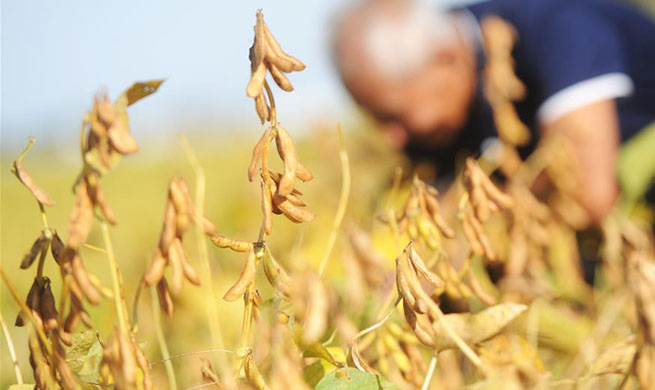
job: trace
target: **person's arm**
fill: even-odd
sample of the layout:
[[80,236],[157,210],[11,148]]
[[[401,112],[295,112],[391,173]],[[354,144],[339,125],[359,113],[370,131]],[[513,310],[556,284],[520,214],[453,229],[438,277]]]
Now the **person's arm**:
[[613,98],[592,103],[576,109],[562,116],[553,122],[543,125],[541,131],[545,136],[549,133],[563,135],[570,141],[575,151],[576,162],[579,170],[576,174],[580,181],[579,202],[588,212],[592,223],[596,223],[609,213],[616,199],[618,192],[616,177],[616,163],[618,154],[620,134],[616,107]]

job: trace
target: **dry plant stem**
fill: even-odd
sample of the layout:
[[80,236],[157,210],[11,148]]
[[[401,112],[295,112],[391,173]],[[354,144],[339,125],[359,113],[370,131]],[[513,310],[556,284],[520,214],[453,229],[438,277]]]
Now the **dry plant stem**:
[[223,353],[234,353],[233,351],[226,349],[207,349],[209,350],[204,350],[188,352],[170,356],[169,358],[155,361],[149,363],[150,368],[151,367],[157,364],[165,363],[166,361],[173,360],[185,357],[203,354],[220,352]]
[[165,366],[169,387],[172,390],[177,390],[175,374],[164,334],[161,323],[161,312],[156,291],[154,286],[151,286],[150,288],[153,311],[153,319],[155,327],[155,331],[162,357],[163,362]]
[[15,351],[13,341],[3,317],[0,312],[0,324],[2,328],[5,338],[14,369],[15,374],[18,386],[23,384],[23,379],[22,375]]
[[50,344],[42,328],[38,325],[34,316],[31,310],[27,305],[25,301],[21,298],[14,286],[5,272],[4,269],[0,268],[0,274],[7,287],[9,290],[12,297],[19,306],[22,311],[28,318],[28,319],[32,324],[41,342],[45,348],[48,355],[51,356],[53,352]]
[[106,250],[103,248],[99,247],[86,243],[84,243],[83,246],[84,247],[91,250],[101,253],[106,253]]
[[[205,173],[186,137],[182,134],[180,137],[180,143],[191,166],[194,172],[196,183],[195,194],[195,236],[198,253],[201,260],[205,277],[202,283],[207,298],[205,306],[211,333],[212,346],[217,350],[223,350],[224,346],[217,308],[217,304],[213,286],[213,279],[211,273],[211,268],[202,223],[204,214],[205,180]],[[222,352],[218,354],[218,361],[219,375],[228,387],[234,385],[232,378],[229,373],[229,365],[226,356]]]
[[126,309],[122,301],[121,294],[120,271],[114,254],[108,227],[107,222],[103,220],[101,222],[101,226],[107,257],[109,261],[113,290],[114,299],[120,332],[125,336],[128,336],[129,326],[126,316]]
[[437,362],[437,358],[436,353],[431,359],[429,365],[421,390],[428,390],[429,386],[435,370]]
[[341,164],[342,178],[342,184],[339,202],[330,234],[324,254],[319,267],[319,277],[322,278],[324,274],[329,258],[335,243],[342,223],[344,218],[349,198],[351,183],[351,179],[348,154],[344,144],[341,126],[337,125],[337,131],[339,146],[339,156]]
[[276,108],[274,98],[271,90],[266,80],[265,79],[263,84],[265,88],[269,100],[270,106],[270,120],[272,128],[275,128],[277,124],[276,115]]
[[[33,137],[28,137],[28,143],[24,150],[19,154],[15,161],[20,164],[27,154],[29,153],[33,146],[35,142],[35,138]],[[14,170],[12,167],[12,171]]]

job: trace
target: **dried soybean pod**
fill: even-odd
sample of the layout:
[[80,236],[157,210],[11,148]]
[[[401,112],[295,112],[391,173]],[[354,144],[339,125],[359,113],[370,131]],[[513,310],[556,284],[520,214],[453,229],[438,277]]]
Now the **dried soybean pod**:
[[496,260],[496,257],[487,237],[482,228],[480,222],[469,213],[469,221],[478,239],[480,244],[484,251],[485,256],[490,260]]
[[416,304],[416,299],[410,289],[407,281],[404,275],[398,262],[402,260],[398,259],[397,258],[396,277],[396,282],[399,294],[403,299],[410,307],[414,307]]
[[179,255],[182,264],[183,270],[184,275],[188,281],[197,286],[201,284],[199,276],[195,270],[189,262],[184,253],[181,241],[177,239],[174,244]]
[[170,180],[169,187],[169,195],[175,209],[177,215],[182,214],[188,217],[189,211],[189,203],[186,195],[184,190],[181,186],[185,186],[184,182],[180,177],[176,177]]
[[108,140],[113,149],[123,155],[137,153],[139,148],[135,140],[129,131],[129,119],[126,112],[122,111],[116,118],[107,131]]
[[45,330],[49,332],[57,328],[58,326],[58,314],[56,308],[55,299],[52,292],[51,287],[50,281],[46,278],[43,288],[43,292],[40,299],[39,306],[39,312],[42,318],[44,325]]
[[134,352],[137,365],[141,370],[143,376],[142,381],[144,390],[153,390],[153,384],[152,379],[150,373],[150,369],[148,361],[143,352],[140,348],[138,344],[135,343],[134,348]]
[[293,222],[297,223],[310,222],[315,218],[315,214],[308,210],[294,205],[289,201],[286,198],[275,195],[273,198],[274,205],[278,207],[284,214],[287,218]]
[[268,280],[275,289],[287,297],[290,296],[289,288],[289,284],[291,280],[289,276],[285,270],[278,264],[272,256],[266,255],[264,258],[263,269],[264,267],[264,272]]
[[273,63],[281,70],[285,72],[297,71],[301,71],[305,69],[305,65],[301,61],[285,52],[269,30],[264,22],[264,35],[266,39],[267,57]]
[[21,262],[20,267],[22,269],[26,269],[30,267],[39,255],[46,247],[47,243],[47,239],[43,233],[41,233],[34,242],[31,247],[29,252],[24,256]]
[[310,181],[313,179],[313,175],[302,163],[298,162],[297,164],[296,175],[297,178],[304,182]]
[[410,306],[407,302],[403,301],[403,311],[407,322],[414,332],[418,340],[423,344],[429,347],[434,347],[434,341],[430,333],[426,329],[419,325],[417,316]]
[[275,82],[279,87],[285,91],[290,92],[294,90],[293,86],[289,80],[280,70],[276,65],[267,60],[266,65],[272,76]]
[[159,248],[157,248],[150,265],[146,271],[143,278],[145,284],[150,286],[155,284],[159,282],[164,276],[165,268],[167,264],[167,259],[163,255]]
[[284,164],[284,173],[281,178],[278,187],[278,194],[282,196],[288,195],[293,189],[295,185],[295,180],[297,168],[297,156],[295,146],[289,134],[282,126],[278,125],[277,128],[276,144],[277,150]]
[[176,234],[176,214],[175,207],[170,199],[167,199],[164,220],[162,231],[160,235],[159,248],[164,256],[166,255],[175,238]]
[[174,304],[169,290],[167,281],[165,277],[162,277],[156,285],[160,306],[164,312],[169,316],[167,317],[173,318],[174,312]]
[[60,258],[61,254],[65,248],[65,247],[61,239],[58,235],[56,231],[54,231],[50,246],[52,256],[59,265],[60,261]]
[[179,293],[182,289],[185,275],[184,276],[183,263],[181,257],[184,253],[180,253],[181,243],[178,247],[179,238],[175,238],[171,246],[167,255],[169,262],[171,266],[172,290],[175,294]]
[[514,202],[512,197],[500,191],[486,175],[482,175],[481,184],[489,198],[497,205],[502,209],[508,209],[514,206]]
[[442,279],[435,273],[429,270],[423,260],[412,246],[409,249],[409,257],[413,265],[417,272],[421,274],[434,288],[441,287],[445,284]]
[[415,270],[409,263],[409,259],[405,257],[401,259],[399,265],[401,270],[401,274],[404,276],[411,294],[415,299],[415,305],[411,307],[417,312],[421,314],[427,313],[427,307],[425,302],[421,298],[422,295],[424,295],[423,290]]
[[87,189],[87,185],[85,180],[81,180],[77,186],[75,204],[68,223],[68,247],[75,249],[79,248],[86,240],[91,229],[93,221],[93,205]]
[[[96,305],[100,304],[100,295],[98,291],[89,279],[89,276],[84,266],[84,264],[81,258],[77,252],[75,252],[72,258],[71,267],[72,265],[72,274],[80,288],[85,297],[91,304]],[[68,248],[65,250],[73,250]]]
[[93,200],[93,203],[99,207],[106,221],[113,225],[117,223],[116,217],[108,203],[106,202],[102,188],[98,185],[97,185],[91,189],[93,190],[90,193]]
[[54,206],[54,203],[45,191],[36,185],[35,181],[33,179],[23,167],[21,163],[17,161],[13,162],[15,173],[18,178],[33,195],[37,200],[41,204],[48,206]]
[[221,248],[228,248],[234,251],[239,252],[245,252],[249,251],[252,247],[252,243],[243,240],[233,239],[219,234],[211,235],[211,241],[217,246]]
[[[35,310],[39,306],[39,302],[41,293],[39,285],[37,282],[36,277],[31,286],[25,301],[29,308]],[[15,322],[15,326],[20,327],[24,326],[24,320],[22,315],[22,311],[18,313]]]
[[261,93],[265,81],[266,69],[265,64],[262,62],[257,65],[257,66],[252,74],[246,89],[246,96],[249,97],[254,98]]
[[267,129],[257,143],[253,149],[251,160],[249,164],[248,171],[248,179],[252,182],[258,167],[261,162],[262,153],[265,149],[269,147],[270,138],[269,140],[271,130]]
[[243,268],[239,278],[235,283],[224,295],[223,299],[227,301],[233,301],[237,299],[242,296],[253,282],[255,277],[256,269],[256,256],[254,250],[250,250]]
[[264,378],[259,371],[256,365],[251,351],[249,351],[245,359],[244,365],[244,369],[246,377],[251,385],[255,387],[258,390],[271,390],[265,382]]
[[438,202],[436,198],[430,195],[425,197],[426,205],[434,223],[443,235],[448,238],[454,238],[455,236],[454,232],[448,225],[443,218],[440,213],[440,208]]
[[262,124],[271,119],[270,118],[270,112],[264,93],[260,91],[260,94],[256,96],[254,100],[256,112]]
[[469,212],[467,212],[462,220],[462,228],[465,236],[470,246],[472,251],[477,255],[484,256],[485,252],[471,224],[469,216]]
[[292,204],[299,207],[305,207],[309,205],[299,196],[300,195],[294,194],[293,192],[286,196],[287,200]]
[[204,232],[206,235],[211,236],[217,233],[217,230],[214,224],[206,217],[202,216],[201,224]]

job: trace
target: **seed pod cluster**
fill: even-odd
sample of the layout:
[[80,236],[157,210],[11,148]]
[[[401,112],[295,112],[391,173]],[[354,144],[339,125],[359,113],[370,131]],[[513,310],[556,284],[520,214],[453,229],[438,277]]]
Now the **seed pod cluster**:
[[403,254],[397,258],[396,275],[396,284],[399,295],[408,306],[414,311],[421,314],[426,314],[428,311],[428,304],[425,300],[424,290],[421,281],[425,281],[430,285],[432,289],[440,289],[444,287],[444,283],[440,277],[435,273],[428,269],[427,265],[410,244],[406,249]]
[[514,64],[511,53],[518,34],[511,25],[497,16],[489,16],[482,19],[481,26],[487,60],[484,72],[484,92],[493,109],[494,120],[500,137],[503,142],[518,146],[526,144],[530,139],[530,131],[521,121],[512,102],[523,99],[526,94],[526,87],[514,73]]
[[49,353],[47,348],[42,343],[40,339],[36,336],[36,332],[32,331],[29,336],[28,341],[28,347],[30,354],[29,362],[33,370],[35,385],[35,389],[41,390],[52,389],[75,390],[79,389],[80,387],[70,367],[65,359],[65,349],[60,340],[56,337],[50,337],[52,353]]
[[[395,222],[399,232],[402,233],[407,232],[412,240],[417,241],[423,241],[432,249],[438,249],[441,245],[442,237],[450,238],[454,238],[454,232],[449,226],[441,214],[438,199],[438,191],[433,187],[426,184],[415,175],[412,184],[412,190],[402,210],[395,215]],[[389,223],[389,215],[384,215],[379,218],[385,223]]]
[[[248,171],[248,178],[252,182],[259,167],[261,173],[262,181],[261,189],[262,193],[262,211],[264,215],[264,229],[266,234],[270,234],[272,227],[272,214],[282,214],[294,223],[311,222],[316,215],[305,208],[307,204],[302,198],[302,192],[295,187],[296,179],[306,182],[313,179],[311,172],[298,161],[296,148],[289,134],[281,125],[277,124],[275,128],[267,129],[254,148]],[[269,170],[267,158],[270,145],[274,138],[277,151],[284,165],[284,173],[279,173]]]
[[163,80],[152,80],[144,82],[137,82],[120,95],[116,102],[111,102],[106,93],[101,92],[96,95],[92,109],[86,114],[83,123],[81,137],[82,156],[86,166],[104,175],[117,164],[123,155],[132,154],[138,152],[138,146],[129,129],[129,118],[126,111],[127,107],[139,100],[157,91]]
[[511,225],[509,234],[512,244],[509,249],[509,253],[505,270],[507,280],[520,277],[530,278],[527,271],[542,268],[546,264],[545,253],[549,245],[550,237],[548,225],[552,223],[552,215],[550,209],[538,200],[527,187],[517,184],[509,185],[509,193],[516,201],[511,213]]
[[178,294],[182,288],[185,279],[195,285],[200,285],[200,279],[197,273],[188,260],[185,255],[182,243],[183,235],[194,222],[202,225],[203,229],[208,236],[213,236],[217,233],[214,224],[203,216],[201,221],[196,220],[196,209],[186,183],[183,178],[176,176],[169,181],[163,226],[160,235],[159,243],[151,262],[143,277],[144,283],[149,286],[156,285],[161,307],[171,319],[175,310],[165,274],[166,267],[170,265],[171,270],[172,292]]
[[264,90],[267,69],[278,86],[285,91],[289,92],[293,90],[293,86],[284,73],[295,71],[301,71],[305,69],[305,65],[299,60],[283,51],[280,45],[271,33],[264,21],[262,12],[259,10],[256,15],[257,20],[254,30],[255,34],[253,44],[249,51],[249,57],[251,65],[251,77],[245,92],[248,97],[254,98],[256,111],[262,123],[273,120],[270,104],[267,100]]
[[151,390],[154,388],[147,359],[132,334],[124,334],[117,329],[113,333],[109,342],[104,345],[102,359],[99,366],[100,378],[104,385],[112,384],[115,389],[133,389],[138,388],[146,390]]
[[467,192],[467,201],[460,211],[460,218],[462,222],[462,228],[467,240],[469,243],[473,252],[477,255],[483,256],[492,261],[496,260],[496,255],[491,246],[488,238],[483,230],[482,225],[489,217],[492,212],[496,213],[509,208],[513,207],[514,203],[513,199],[499,190],[482,170],[474,159],[468,158],[466,161],[463,176],[463,182]]
[[[33,370],[37,389],[61,388],[68,390],[78,389],[78,385],[69,366],[66,362],[64,344],[71,346],[72,342],[70,334],[60,327],[58,314],[50,280],[46,277],[37,278],[33,282],[26,299],[26,303],[34,318],[34,326],[40,329],[46,337],[49,345],[45,345],[41,339],[35,335],[37,330],[33,330],[29,337],[30,364]],[[16,319],[15,325],[21,327],[26,323],[20,312]]]

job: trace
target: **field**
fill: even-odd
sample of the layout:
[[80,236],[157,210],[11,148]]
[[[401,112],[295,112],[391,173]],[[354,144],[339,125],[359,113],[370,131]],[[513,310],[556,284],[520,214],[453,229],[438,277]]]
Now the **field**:
[[[367,119],[322,123],[301,136],[277,119],[272,80],[283,90],[293,89],[285,74],[304,69],[304,64],[283,52],[258,13],[250,59],[252,66],[246,94],[254,99],[262,131],[189,132],[156,144],[137,144],[126,124],[131,104],[156,104],[157,88],[167,88],[161,80],[137,82],[114,100],[99,93],[83,120],[80,144],[56,151],[31,140],[25,153],[2,157],[1,196],[2,319],[7,328],[2,337],[1,387],[12,389],[120,389],[360,389],[626,389],[647,388],[655,382],[655,262],[652,227],[645,223],[654,211],[637,198],[622,202],[596,229],[584,229],[588,218],[575,199],[576,180],[566,139],[546,138],[526,161],[519,160],[516,148],[526,136],[508,97],[499,92],[506,78],[490,85],[495,110],[500,110],[499,141],[479,158],[461,157],[454,183],[435,189],[429,168],[409,166],[402,156],[390,150]],[[530,190],[540,175],[548,175],[553,187],[544,195],[536,196]],[[514,77],[510,63],[500,63],[502,77]],[[649,158],[640,154],[629,161],[641,166]],[[80,154],[79,162],[56,156]]]

